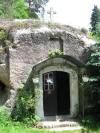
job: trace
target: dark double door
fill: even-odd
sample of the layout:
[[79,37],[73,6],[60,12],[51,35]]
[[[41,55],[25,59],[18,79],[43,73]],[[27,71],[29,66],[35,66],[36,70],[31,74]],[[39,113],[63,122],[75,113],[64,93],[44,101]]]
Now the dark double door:
[[44,114],[46,116],[50,116],[61,115],[65,115],[70,113],[70,93],[69,78],[69,74],[65,72],[57,71],[53,71],[51,72],[50,72],[43,74],[43,98]]

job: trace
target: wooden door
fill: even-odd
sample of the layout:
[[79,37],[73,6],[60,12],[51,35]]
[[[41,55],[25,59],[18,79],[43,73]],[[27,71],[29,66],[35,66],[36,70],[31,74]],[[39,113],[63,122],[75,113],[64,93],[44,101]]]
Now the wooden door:
[[43,74],[43,98],[44,114],[46,116],[50,116],[61,115],[65,115],[70,113],[70,93],[69,78],[69,74],[65,72],[57,71],[52,71],[54,72],[50,72]]
[[47,116],[55,116],[57,112],[57,97],[55,83],[54,84],[55,80],[54,82],[55,79],[54,72],[51,72],[43,74],[43,99],[44,111],[44,115]]
[[59,71],[60,72],[55,72],[56,74],[56,83],[57,97],[57,115],[66,115],[70,113],[70,95],[69,80],[69,74],[68,73]]

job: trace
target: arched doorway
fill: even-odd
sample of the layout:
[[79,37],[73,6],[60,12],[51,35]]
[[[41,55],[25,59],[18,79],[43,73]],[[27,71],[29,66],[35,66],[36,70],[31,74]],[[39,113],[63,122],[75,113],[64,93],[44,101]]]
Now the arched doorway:
[[43,75],[43,102],[44,112],[44,116],[48,116],[63,115],[69,115],[70,113],[70,89],[69,74],[67,72],[59,71],[53,71],[45,73]]
[[[40,63],[33,67],[33,78],[32,78],[34,85],[35,93],[36,97],[39,91],[39,93],[35,109],[35,113],[42,119],[40,120],[49,120],[53,118],[48,116],[55,116],[53,117],[55,120],[63,116],[66,117],[76,117],[77,113],[78,115],[79,107],[79,102],[78,83],[78,69],[77,65],[72,63],[65,59],[58,57],[60,58],[57,58],[49,59],[45,61]],[[45,79],[44,79],[46,76],[51,77],[53,77],[53,83],[55,83],[50,85],[50,86],[46,83],[45,85]],[[51,82],[48,77],[48,83]],[[61,91],[62,89],[60,88],[63,88],[63,91]],[[53,93],[51,92],[54,91]],[[57,91],[58,89],[58,93]],[[46,94],[47,92],[47,96]],[[63,103],[65,104],[62,104]]]

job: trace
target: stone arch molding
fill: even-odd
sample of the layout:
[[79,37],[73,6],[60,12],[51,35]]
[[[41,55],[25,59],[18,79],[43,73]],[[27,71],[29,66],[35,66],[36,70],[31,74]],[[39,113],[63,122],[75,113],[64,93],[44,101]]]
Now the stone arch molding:
[[[78,86],[78,73],[77,66],[74,64],[61,58],[53,58],[55,59],[51,59],[41,63],[34,67],[33,68],[34,77],[33,75],[33,81],[35,85],[35,92],[37,92],[36,88],[40,89],[41,94],[40,95],[35,109],[35,113],[43,120],[47,119],[46,118],[44,115],[43,104],[43,84],[42,75],[45,73],[52,71],[60,71],[65,72],[69,74],[70,82],[70,112],[69,117],[75,117],[78,113],[79,103]],[[38,79],[38,82],[35,80]]]

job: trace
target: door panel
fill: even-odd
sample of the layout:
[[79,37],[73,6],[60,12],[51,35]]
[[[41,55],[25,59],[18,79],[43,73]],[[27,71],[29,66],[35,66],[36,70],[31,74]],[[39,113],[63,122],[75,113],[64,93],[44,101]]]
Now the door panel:
[[69,78],[69,74],[64,72],[58,71],[52,71],[54,72],[50,72],[43,74],[43,99],[44,111],[44,115],[47,116],[63,115],[71,113],[70,112],[70,93]]
[[43,75],[43,99],[44,111],[44,115],[47,116],[55,116],[57,111],[57,99],[56,94],[57,96],[56,91],[56,90],[54,82],[54,73],[52,72],[48,73],[47,73]]
[[56,72],[56,81],[57,95],[57,115],[65,115],[71,113],[69,112],[70,110],[70,99],[69,84],[69,74],[68,74],[64,72]]

